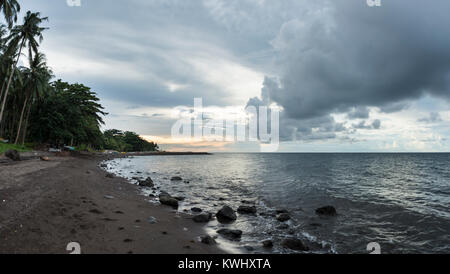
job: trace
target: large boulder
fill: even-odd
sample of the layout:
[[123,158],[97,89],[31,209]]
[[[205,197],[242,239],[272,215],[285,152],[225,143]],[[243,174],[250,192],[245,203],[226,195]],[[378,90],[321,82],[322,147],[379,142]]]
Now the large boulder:
[[273,241],[269,239],[262,241],[262,246],[265,248],[272,248],[273,246]]
[[237,219],[236,213],[235,212],[231,207],[227,206],[223,206],[217,213],[216,216],[219,222],[224,223],[231,222]]
[[175,208],[178,208],[178,200],[169,195],[170,194],[165,193],[161,193],[159,196],[159,200],[161,204],[171,206]]
[[230,240],[238,240],[240,239],[242,235],[242,231],[241,230],[237,230],[227,229],[224,228],[219,230],[218,229],[217,233]]
[[281,246],[282,246],[289,249],[297,251],[308,251],[309,249],[308,247],[304,245],[304,244],[300,239],[292,238],[286,238],[281,242]]
[[243,214],[256,214],[257,210],[255,206],[251,206],[241,205],[237,210],[238,213]]
[[291,219],[290,215],[287,213],[280,213],[282,214],[278,214],[276,217],[277,220],[281,222],[285,222]]
[[216,241],[211,236],[207,235],[203,236],[201,236],[200,239],[201,243],[209,245],[215,245],[216,243]]
[[138,182],[139,186],[144,187],[154,187],[154,185],[153,181],[149,176],[146,180],[142,180]]
[[5,155],[7,157],[14,161],[19,161],[21,160],[19,152],[17,150],[13,150],[10,149],[6,150]]
[[336,216],[337,214],[337,213],[336,209],[332,206],[324,206],[326,207],[322,207],[315,210],[317,211],[315,211],[317,215],[330,216]]
[[212,214],[210,213],[204,213],[197,215],[193,217],[193,221],[197,223],[206,223],[210,221],[212,217]]

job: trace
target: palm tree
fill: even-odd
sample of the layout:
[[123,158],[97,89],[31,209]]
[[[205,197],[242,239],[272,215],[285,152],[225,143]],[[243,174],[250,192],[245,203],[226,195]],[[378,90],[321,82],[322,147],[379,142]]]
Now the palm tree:
[[20,7],[19,3],[15,0],[0,0],[0,12],[3,13],[5,19],[8,24],[9,28],[11,28],[13,24],[13,22],[17,22],[17,16],[20,11]]
[[[43,39],[42,33],[46,28],[40,27],[40,24],[44,21],[48,21],[47,17],[41,18],[40,12],[32,13],[29,10],[24,18],[24,24],[16,26],[12,29],[8,38],[9,43],[7,53],[11,55],[15,52],[18,46],[19,46],[18,54],[9,78],[8,82],[6,86],[5,94],[3,100],[0,113],[0,125],[2,120],[5,108],[6,100],[13,76],[15,69],[16,68],[24,46],[27,44],[29,51],[30,59],[33,52],[36,54],[38,53],[38,48]],[[39,42],[35,38],[39,38]]]
[[[23,73],[24,77],[24,82],[25,98],[21,112],[15,142],[16,145],[19,139],[23,121],[25,110],[29,101],[31,103],[34,97],[39,98],[40,96],[49,85],[49,81],[52,77],[52,71],[47,67],[45,55],[41,53],[37,53],[33,59],[29,58],[30,68],[25,68]],[[28,124],[28,115],[27,115],[24,132],[24,140],[26,132],[26,128]]]

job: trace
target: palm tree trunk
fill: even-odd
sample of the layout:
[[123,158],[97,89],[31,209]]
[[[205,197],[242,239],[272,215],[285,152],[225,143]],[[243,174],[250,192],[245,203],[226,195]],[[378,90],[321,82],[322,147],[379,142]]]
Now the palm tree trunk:
[[28,96],[26,96],[23,107],[21,113],[18,126],[17,133],[15,141],[15,143],[13,144],[17,145],[20,135],[22,125],[23,117],[27,104],[28,98]]
[[1,101],[3,94],[6,82],[6,78],[5,76],[5,81],[3,81],[2,88],[0,94],[0,101]]
[[23,147],[25,140],[27,132],[29,118],[31,111],[32,103],[31,101],[28,105],[27,115],[26,115],[24,128],[22,136],[22,140],[21,143]]
[[21,52],[24,45],[25,40],[25,36],[22,40],[18,55],[15,63],[10,74],[10,75],[5,93],[3,100],[1,109],[0,114],[0,124],[2,123],[3,113],[4,113],[6,101],[8,93],[13,76],[19,60],[20,58]]

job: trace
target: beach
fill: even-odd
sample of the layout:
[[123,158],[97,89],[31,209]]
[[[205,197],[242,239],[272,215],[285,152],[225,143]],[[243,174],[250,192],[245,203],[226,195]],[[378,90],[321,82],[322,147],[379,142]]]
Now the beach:
[[99,167],[99,163],[112,156],[84,155],[67,157],[58,157],[50,156],[50,161],[43,161],[34,156],[19,162],[12,162],[4,158],[0,159],[0,254],[19,254],[40,253],[51,254],[68,254],[67,245],[72,242],[80,243],[81,253],[88,254],[202,254],[225,253],[216,246],[200,243],[199,237],[205,234],[203,226],[192,221],[192,217],[175,211],[172,208],[148,202],[148,198],[139,194],[139,186],[130,184],[123,178],[109,176]]

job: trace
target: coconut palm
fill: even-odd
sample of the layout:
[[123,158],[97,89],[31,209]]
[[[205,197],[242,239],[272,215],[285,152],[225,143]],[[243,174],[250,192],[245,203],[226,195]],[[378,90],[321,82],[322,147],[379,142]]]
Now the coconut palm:
[[[23,77],[25,97],[20,116],[18,126],[15,142],[16,145],[19,140],[22,128],[22,124],[26,107],[28,106],[28,102],[32,102],[34,98],[39,98],[41,94],[43,94],[44,90],[49,87],[49,81],[52,77],[52,71],[47,67],[45,55],[41,53],[37,53],[32,60],[30,54],[29,57],[30,68],[25,68],[23,71]],[[25,137],[27,125],[28,125],[28,113],[25,122],[24,137]]]
[[19,3],[15,0],[0,0],[0,12],[3,13],[5,19],[8,24],[9,28],[11,28],[13,24],[13,23],[17,21],[17,16],[20,11],[20,7]]
[[37,55],[39,45],[43,39],[42,32],[47,28],[40,27],[41,23],[48,20],[47,16],[42,18],[40,12],[32,13],[29,10],[24,18],[23,25],[16,26],[12,29],[8,38],[8,44],[7,55],[13,55],[18,47],[18,54],[9,77],[8,84],[7,82],[5,93],[2,104],[0,114],[0,125],[2,120],[8,93],[11,83],[15,69],[16,68],[24,46],[28,46],[30,59],[33,52]]

